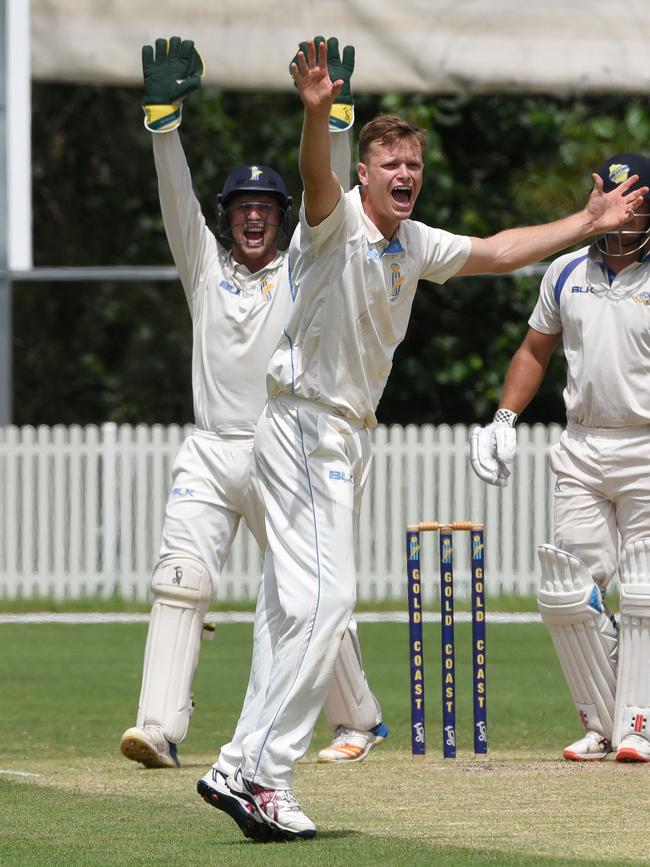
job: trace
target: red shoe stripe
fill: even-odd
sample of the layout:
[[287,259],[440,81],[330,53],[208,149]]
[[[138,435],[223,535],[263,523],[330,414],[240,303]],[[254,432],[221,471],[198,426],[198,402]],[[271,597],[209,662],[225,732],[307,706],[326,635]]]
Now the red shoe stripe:
[[650,761],[650,756],[645,755],[631,747],[621,747],[616,754],[616,762],[631,762],[646,763]]
[[359,756],[363,751],[363,749],[359,747],[350,745],[336,747],[335,752],[343,753],[352,757]]

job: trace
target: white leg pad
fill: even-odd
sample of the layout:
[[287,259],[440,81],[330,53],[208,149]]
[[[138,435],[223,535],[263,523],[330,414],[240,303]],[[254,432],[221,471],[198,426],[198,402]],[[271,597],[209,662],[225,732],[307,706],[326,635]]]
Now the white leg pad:
[[165,558],[159,562],[154,571],[152,582],[154,598],[146,643],[142,684],[138,711],[137,726],[143,728],[149,724],[161,727],[168,741],[176,744],[183,740],[187,733],[192,706],[191,687],[198,659],[204,617],[210,605],[213,595],[211,579],[205,564],[196,558],[186,554]]
[[324,708],[326,718],[333,731],[340,725],[362,731],[369,731],[382,721],[381,707],[369,687],[362,666],[361,650],[358,639],[356,622],[351,620],[343,639]]
[[595,731],[611,741],[613,728],[617,669],[617,628],[603,602],[601,592],[584,563],[573,555],[551,545],[541,545],[538,549],[542,570],[542,579],[538,597],[538,606],[554,645],[580,720],[585,729]]
[[620,614],[620,649],[613,747],[617,748],[623,737],[629,734],[641,735],[650,740],[650,668],[648,663],[650,659],[650,539],[642,539],[625,546],[620,559],[619,572],[621,583]]

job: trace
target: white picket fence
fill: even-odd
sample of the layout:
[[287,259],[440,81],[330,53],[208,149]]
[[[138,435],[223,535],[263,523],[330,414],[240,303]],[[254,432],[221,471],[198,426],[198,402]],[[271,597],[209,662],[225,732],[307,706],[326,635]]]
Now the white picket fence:
[[[0,427],[0,598],[51,596],[59,599],[118,594],[133,599],[148,599],[151,570],[157,559],[172,461],[186,431],[179,426],[107,424],[100,426]],[[405,596],[405,524],[422,520],[468,520],[486,522],[486,571],[488,593],[509,592],[526,595],[537,585],[537,544],[552,540],[552,478],[545,459],[548,446],[559,438],[561,426],[519,425],[517,456],[511,485],[505,490],[482,484],[470,469],[468,451],[468,429],[464,426],[380,426],[373,431],[374,463],[364,497],[357,542],[358,596],[364,600],[396,599]],[[255,598],[262,560],[252,537],[242,522],[221,582],[220,598],[240,600]],[[422,566],[426,599],[432,599],[439,590],[436,538],[427,533],[423,540]],[[467,592],[468,546],[461,534],[455,545],[455,573],[459,593]]]

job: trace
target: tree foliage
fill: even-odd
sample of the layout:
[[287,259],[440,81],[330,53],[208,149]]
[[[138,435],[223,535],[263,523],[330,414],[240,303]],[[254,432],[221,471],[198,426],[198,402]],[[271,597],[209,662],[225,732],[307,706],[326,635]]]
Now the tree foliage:
[[[485,236],[511,226],[554,219],[582,206],[591,186],[591,171],[613,152],[644,149],[650,130],[650,113],[641,99],[482,95],[411,96],[388,94],[383,97],[357,96],[358,126],[382,110],[404,114],[428,130],[424,186],[414,217],[459,233]],[[15,283],[14,303],[15,422],[19,424],[126,422],[191,422],[191,325],[183,293],[176,283],[35,283]],[[172,264],[160,217],[149,134],[143,129],[138,90],[37,84],[33,94],[34,264],[51,266]],[[481,277],[451,280],[443,287],[423,282],[416,296],[409,332],[399,351],[378,415],[383,423],[469,422],[489,419],[494,410],[507,364],[523,335],[536,298],[538,278]],[[300,189],[297,149],[302,113],[296,94],[234,93],[207,88],[185,104],[182,137],[204,213],[211,221],[215,196],[232,165],[257,162],[272,165],[282,173],[297,202]],[[557,357],[525,418],[526,422],[563,420],[564,359]]]

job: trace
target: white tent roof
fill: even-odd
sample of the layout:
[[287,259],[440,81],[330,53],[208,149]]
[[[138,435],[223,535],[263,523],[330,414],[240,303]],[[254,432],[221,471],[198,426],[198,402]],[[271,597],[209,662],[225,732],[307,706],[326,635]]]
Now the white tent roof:
[[403,0],[213,0],[178,0],[174,4],[158,0],[32,0],[32,75],[37,80],[137,85],[141,80],[140,47],[160,36],[178,35],[194,39],[206,62],[206,82],[230,89],[290,89],[288,62],[299,41],[316,34],[333,35],[357,48],[356,92],[405,91],[409,92],[490,91],[585,92],[622,91],[650,93],[650,2],[646,0]]

